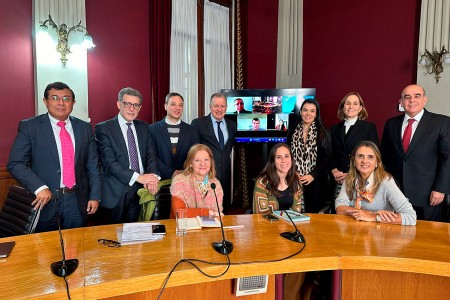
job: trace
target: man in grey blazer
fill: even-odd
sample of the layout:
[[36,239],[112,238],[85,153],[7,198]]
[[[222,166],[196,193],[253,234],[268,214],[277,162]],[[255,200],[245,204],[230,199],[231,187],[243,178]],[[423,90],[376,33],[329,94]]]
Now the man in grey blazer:
[[160,121],[150,125],[149,130],[152,145],[154,148],[158,170],[161,174],[161,179],[170,179],[184,169],[183,165],[187,157],[187,154],[191,146],[198,143],[198,137],[193,127],[181,120],[183,111],[184,101],[183,97],[177,93],[169,93],[165,98],[165,108],[167,115]]
[[121,90],[118,95],[117,107],[119,111],[118,115],[112,119],[100,123],[95,126],[96,138],[98,147],[101,166],[102,192],[102,200],[100,204],[99,219],[103,222],[112,224],[137,221],[140,209],[139,200],[137,194],[137,190],[142,187],[147,187],[151,193],[157,193],[157,184],[160,178],[155,162],[155,158],[148,134],[148,123],[136,119],[142,106],[142,96],[140,92],[129,87]]
[[413,205],[419,219],[437,221],[441,220],[442,205],[445,195],[450,193],[450,117],[429,112],[424,107],[427,101],[424,89],[418,85],[408,85],[402,92],[400,103],[405,110],[405,114],[390,119],[386,121],[381,143],[381,151],[384,164],[397,181],[405,195]]
[[75,103],[75,94],[65,83],[55,82],[47,85],[44,94],[43,101],[49,112],[26,120],[20,121],[16,138],[11,150],[7,166],[8,170],[27,190],[36,195],[34,202],[35,209],[41,209],[39,220],[35,232],[58,230],[58,217],[63,229],[74,228],[83,226],[88,214],[96,213],[101,194],[101,186],[98,168],[98,161],[97,148],[90,124],[70,115]]
[[200,143],[206,145],[211,148],[214,158],[217,176],[222,185],[224,192],[224,197],[223,202],[224,212],[231,207],[231,152],[235,141],[236,129],[236,125],[233,121],[224,118],[227,108],[227,100],[225,95],[221,93],[215,93],[210,98],[210,103],[209,105],[211,113],[204,117],[200,118],[194,119],[191,124],[197,131]]

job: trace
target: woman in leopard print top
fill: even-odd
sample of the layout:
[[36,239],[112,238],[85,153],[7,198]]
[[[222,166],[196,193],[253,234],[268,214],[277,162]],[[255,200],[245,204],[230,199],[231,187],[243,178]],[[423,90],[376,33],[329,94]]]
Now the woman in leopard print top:
[[294,126],[290,127],[288,134],[288,143],[292,150],[294,158],[303,188],[305,212],[317,213],[323,208],[328,197],[329,192],[329,188],[327,184],[327,176],[332,152],[330,138],[328,133],[324,126],[320,116],[320,107],[318,103],[315,99],[305,99],[300,108],[300,114]]

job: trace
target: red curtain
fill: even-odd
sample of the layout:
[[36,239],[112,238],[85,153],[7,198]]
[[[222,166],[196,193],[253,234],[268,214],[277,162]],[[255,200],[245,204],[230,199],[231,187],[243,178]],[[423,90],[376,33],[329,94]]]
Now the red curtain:
[[165,116],[164,103],[165,96],[169,93],[170,83],[170,47],[171,25],[172,0],[154,0],[149,3],[149,14],[150,34],[149,38],[150,42],[150,86],[152,106],[151,117],[151,123],[158,121]]

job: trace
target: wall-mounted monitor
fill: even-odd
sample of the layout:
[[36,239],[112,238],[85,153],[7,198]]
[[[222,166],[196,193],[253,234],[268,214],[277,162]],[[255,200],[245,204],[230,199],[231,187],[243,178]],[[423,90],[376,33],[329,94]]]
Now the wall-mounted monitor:
[[298,115],[300,106],[305,99],[311,99],[315,98],[316,88],[301,88],[299,89],[225,89],[221,91],[227,96],[227,118],[234,120],[237,126],[236,142],[286,142],[287,132],[289,126],[293,126]]

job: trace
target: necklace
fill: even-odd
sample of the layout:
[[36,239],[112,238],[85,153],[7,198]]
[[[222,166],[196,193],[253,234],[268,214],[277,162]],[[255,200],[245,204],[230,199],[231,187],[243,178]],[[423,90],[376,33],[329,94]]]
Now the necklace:
[[207,174],[203,181],[200,181],[195,178],[197,185],[197,187],[201,194],[206,195],[207,191],[208,193],[209,185],[208,186],[209,179]]

